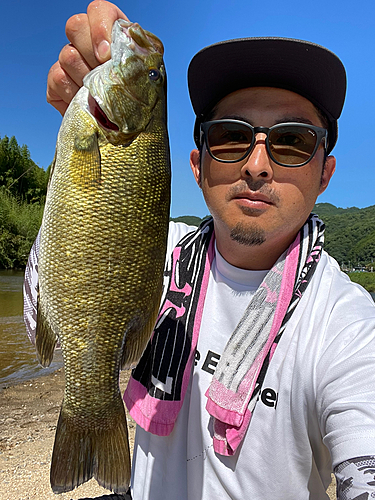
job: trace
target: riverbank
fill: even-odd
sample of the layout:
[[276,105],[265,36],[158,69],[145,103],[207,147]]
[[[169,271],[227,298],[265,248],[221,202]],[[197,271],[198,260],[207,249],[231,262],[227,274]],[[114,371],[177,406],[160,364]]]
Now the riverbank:
[[[109,491],[99,486],[95,480],[91,480],[73,491],[56,496],[50,488],[49,477],[50,463],[57,421],[64,390],[64,377],[63,368],[54,373],[12,386],[0,385],[0,426],[1,430],[0,441],[0,500],[88,500],[93,498],[105,500],[125,498],[113,494]],[[133,449],[135,428],[134,422],[128,417],[129,438],[131,449]],[[125,388],[129,377],[129,371],[122,371],[120,377],[120,384],[122,392]]]
[[[50,488],[49,477],[50,462],[57,420],[63,395],[64,383],[63,368],[54,373],[12,386],[0,386],[0,406],[1,410],[0,419],[1,432],[0,443],[0,500],[70,500],[112,500],[124,498],[113,494],[98,485],[94,479],[71,492],[62,494],[57,497]],[[129,438],[132,451],[134,445],[135,423],[128,417]],[[120,374],[120,381],[121,391],[125,389],[130,372],[125,371]],[[332,483],[328,491],[330,500],[335,500],[335,488]]]

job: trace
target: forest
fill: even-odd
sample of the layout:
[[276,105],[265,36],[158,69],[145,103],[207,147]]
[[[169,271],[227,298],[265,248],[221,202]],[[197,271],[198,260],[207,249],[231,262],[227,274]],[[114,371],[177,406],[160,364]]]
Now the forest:
[[[45,170],[34,163],[26,145],[19,145],[15,137],[4,136],[0,141],[0,269],[23,269],[26,264],[29,251],[39,229],[41,223],[51,165]],[[313,210],[326,223],[325,244],[325,249],[338,261],[340,265],[351,277],[355,281],[366,282],[366,289],[372,288],[375,292],[375,273],[355,272],[356,271],[372,271],[374,267],[375,251],[375,205],[361,209],[356,207],[346,208],[340,208],[328,203],[317,203]],[[182,216],[171,220],[180,221],[193,225],[198,225],[203,219],[193,216]]]
[[319,203],[315,205],[314,211],[324,222],[326,226],[326,237],[325,248],[329,254],[333,256],[343,268],[349,269],[367,267],[369,271],[373,265],[375,257],[375,205],[360,209],[356,207],[346,208],[338,208],[331,204],[327,203]]
[[4,136],[0,141],[0,269],[21,269],[25,267],[30,249],[40,227],[46,195],[49,172],[50,166],[47,171],[35,164],[30,157],[30,153],[26,145],[20,146],[14,136],[10,138]]

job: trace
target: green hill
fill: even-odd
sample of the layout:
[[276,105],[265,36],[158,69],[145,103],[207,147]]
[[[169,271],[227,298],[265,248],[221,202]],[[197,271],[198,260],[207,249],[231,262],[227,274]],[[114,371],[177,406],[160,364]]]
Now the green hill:
[[360,265],[371,265],[375,258],[375,205],[361,209],[354,207],[343,209],[327,203],[315,204],[314,211],[326,224],[326,241],[325,248],[341,265],[343,264],[349,267],[354,267]]
[[203,219],[200,218],[195,216],[180,216],[178,217],[169,219],[175,222],[180,222],[184,223],[188,225],[199,226],[199,225]]
[[[356,207],[344,208],[337,207],[329,203],[317,203],[313,211],[326,223],[325,244],[325,248],[340,264],[349,267],[366,266],[371,267],[375,259],[375,205],[361,209]],[[170,220],[198,226],[202,219],[193,216],[181,216]]]
[[315,205],[314,211],[319,214],[320,217],[334,215],[341,215],[344,213],[354,212],[355,213],[359,211],[360,209],[356,207],[352,207],[348,208],[345,209],[340,207],[336,207],[335,205],[328,203],[319,203]]

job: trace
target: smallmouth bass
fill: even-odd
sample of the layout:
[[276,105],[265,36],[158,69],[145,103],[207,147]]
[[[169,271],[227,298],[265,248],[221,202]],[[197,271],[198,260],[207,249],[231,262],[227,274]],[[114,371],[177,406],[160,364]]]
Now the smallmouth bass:
[[117,20],[112,31],[111,60],[91,71],[84,79],[84,86],[76,95],[65,114],[58,136],[55,159],[50,181],[42,224],[39,260],[39,287],[36,340],[38,359],[44,367],[51,363],[57,338],[62,346],[66,385],[55,438],[50,475],[52,489],[56,493],[69,491],[93,477],[104,487],[118,493],[127,492],[130,478],[130,459],[125,412],[118,383],[120,369],[135,364],[141,356],[153,329],[160,303],[168,226],[170,198],[170,159],[166,120],[166,77],[163,60],[163,47],[161,41],[135,23]]

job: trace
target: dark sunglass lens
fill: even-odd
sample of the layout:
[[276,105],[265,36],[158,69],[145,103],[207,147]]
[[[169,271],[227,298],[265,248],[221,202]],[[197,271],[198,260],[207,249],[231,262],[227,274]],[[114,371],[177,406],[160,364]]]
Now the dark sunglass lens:
[[253,133],[251,129],[240,123],[223,122],[211,125],[208,131],[207,138],[208,147],[215,158],[226,161],[234,161],[238,160],[244,156],[251,145]]
[[315,148],[317,137],[316,132],[310,128],[296,125],[280,126],[272,130],[269,135],[269,144],[272,155],[276,161],[286,165],[297,165],[302,164],[310,160]]

